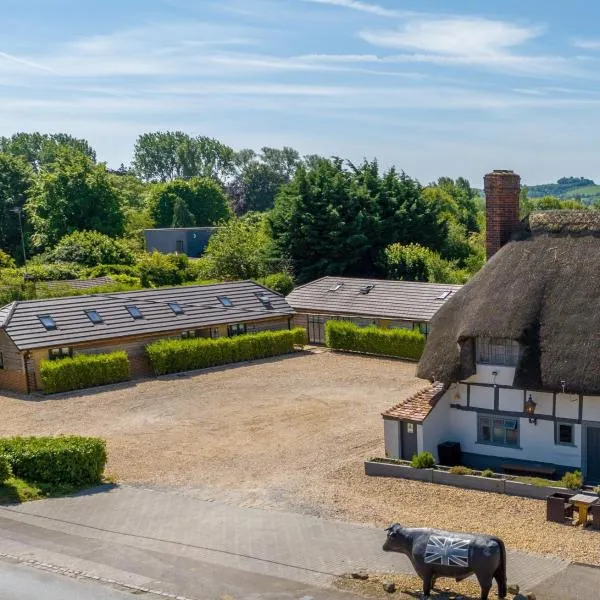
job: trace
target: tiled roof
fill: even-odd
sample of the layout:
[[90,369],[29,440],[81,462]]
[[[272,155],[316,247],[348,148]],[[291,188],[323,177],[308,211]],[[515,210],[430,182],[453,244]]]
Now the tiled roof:
[[97,278],[87,279],[61,280],[41,281],[36,283],[41,287],[45,286],[51,289],[63,287],[70,287],[76,289],[86,289],[104,286],[114,283],[114,280],[109,276],[95,277]]
[[382,413],[383,417],[406,421],[419,422],[423,422],[446,390],[445,386],[441,383],[437,382],[427,386],[403,401]]
[[[291,317],[294,312],[282,296],[252,281],[239,281],[209,285],[201,285],[75,296],[28,301],[18,301],[0,309],[0,323],[19,350],[64,346],[123,337],[147,335],[207,327],[222,324],[242,323],[277,317]],[[48,330],[41,324],[40,316],[50,316],[55,321],[56,327]],[[97,311],[103,323],[94,324],[85,311]],[[127,306],[136,306],[141,312],[142,318],[134,319],[128,311]],[[178,303],[184,312],[176,314],[168,304]],[[223,305],[220,298],[227,297],[231,305]]]
[[[462,287],[457,285],[417,282],[338,277],[325,277],[298,287],[285,298],[296,312],[312,313],[317,314],[321,311],[331,314],[379,317],[394,320],[404,320],[418,322],[428,322],[442,305]],[[366,286],[373,286],[366,294]]]

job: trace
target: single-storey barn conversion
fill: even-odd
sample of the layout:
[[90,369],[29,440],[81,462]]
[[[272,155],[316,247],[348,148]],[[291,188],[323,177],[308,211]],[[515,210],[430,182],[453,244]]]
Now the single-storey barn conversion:
[[328,320],[344,320],[351,321],[360,326],[374,325],[385,328],[394,328],[417,329],[427,335],[432,317],[445,302],[461,288],[457,285],[327,276],[296,288],[285,298],[296,313],[294,320],[295,326],[307,328],[309,343],[322,344],[325,340],[325,325]]
[[438,444],[460,443],[460,462],[468,466],[509,472],[528,471],[549,476],[580,469],[588,481],[600,482],[600,278],[600,213],[593,211],[551,211],[534,213],[521,223],[518,219],[520,178],[512,172],[494,172],[486,176],[488,262],[479,273],[447,302],[432,319],[432,330],[416,374],[435,383],[383,414],[387,456],[410,459],[415,452],[430,451],[438,458]]
[[124,350],[129,354],[132,376],[144,376],[151,372],[145,353],[145,345],[160,338],[174,338],[235,336],[243,333],[291,328],[293,310],[282,296],[251,281],[226,283],[77,296],[27,301],[16,301],[0,309],[0,388],[27,393],[40,389],[40,363],[44,360],[51,360],[83,353],[101,353]]

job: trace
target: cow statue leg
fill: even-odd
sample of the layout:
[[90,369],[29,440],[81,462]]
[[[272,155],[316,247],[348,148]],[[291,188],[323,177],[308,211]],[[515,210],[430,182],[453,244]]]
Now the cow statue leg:
[[423,583],[423,595],[424,599],[429,599],[431,592],[435,579],[434,573],[430,570],[425,570],[420,573]]
[[481,587],[481,600],[488,600],[488,596],[492,586],[493,579],[493,575],[483,574],[476,574],[479,583]]

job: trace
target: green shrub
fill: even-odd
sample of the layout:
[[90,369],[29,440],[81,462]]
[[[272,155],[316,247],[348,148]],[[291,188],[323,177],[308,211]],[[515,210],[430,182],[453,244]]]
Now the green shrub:
[[0,455],[0,485],[2,484],[13,475],[9,457],[6,454],[2,453]]
[[569,489],[576,490],[580,489],[583,485],[583,479],[582,472],[578,470],[571,472],[566,472],[561,480],[563,486]]
[[426,339],[424,335],[417,331],[402,329],[384,329],[372,326],[362,328],[350,322],[330,320],[326,324],[326,345],[334,349],[381,355],[392,356],[416,360],[420,358],[424,348]]
[[451,474],[464,475],[472,475],[473,473],[473,469],[464,466],[458,465],[451,467],[450,472]]
[[494,476],[494,472],[490,469],[486,469],[481,472],[481,476],[484,477],[491,478]]
[[172,286],[180,285],[188,279],[189,261],[188,256],[181,254],[163,254],[155,251],[150,254],[144,254],[138,258],[137,266],[143,287]]
[[52,281],[74,279],[80,278],[83,272],[80,265],[73,263],[56,263],[52,264],[28,264],[26,269],[24,268],[20,270],[36,281]]
[[128,380],[130,376],[129,359],[124,351],[107,354],[84,354],[73,357],[50,361],[42,361],[40,368],[40,374],[43,388],[45,393],[53,393],[74,390]]
[[0,439],[0,454],[4,454],[8,457],[14,475],[29,481],[80,486],[101,483],[107,457],[105,441],[100,439],[75,436],[67,437],[22,437]]
[[268,288],[285,296],[289,294],[294,288],[294,278],[288,273],[283,272],[272,274],[258,280],[258,283]]
[[413,455],[411,462],[411,466],[418,469],[431,468],[435,467],[435,460],[433,456],[430,452],[421,452],[418,454]]
[[207,338],[201,338],[181,340],[159,340],[146,346],[146,351],[155,374],[159,375],[205,368],[236,362],[264,358],[294,352],[294,345],[300,345],[306,343],[306,331],[301,328],[291,330],[277,331],[266,331],[254,334],[249,334],[228,338],[211,339]]
[[123,243],[97,231],[76,231],[63,237],[49,255],[50,262],[67,262],[76,263],[88,267],[92,267],[102,264],[119,264],[132,265],[135,259],[133,254]]
[[86,277],[93,278],[105,276],[124,275],[137,278],[139,277],[139,270],[136,266],[120,264],[101,264],[87,270]]

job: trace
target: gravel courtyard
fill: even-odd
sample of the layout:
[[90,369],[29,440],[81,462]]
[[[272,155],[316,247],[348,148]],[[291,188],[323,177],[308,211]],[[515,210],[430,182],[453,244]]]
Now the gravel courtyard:
[[383,429],[380,412],[425,384],[414,376],[414,363],[324,352],[308,353],[187,375],[148,380],[82,393],[30,400],[0,395],[0,435],[81,434],[105,437],[109,450],[109,474],[124,482],[154,486],[177,487],[184,493],[245,505],[304,512],[329,517],[386,526],[394,520],[409,525],[489,532],[502,536],[511,547],[600,565],[600,533],[546,523],[544,502],[408,481],[365,477],[362,464],[365,457],[383,454]]

